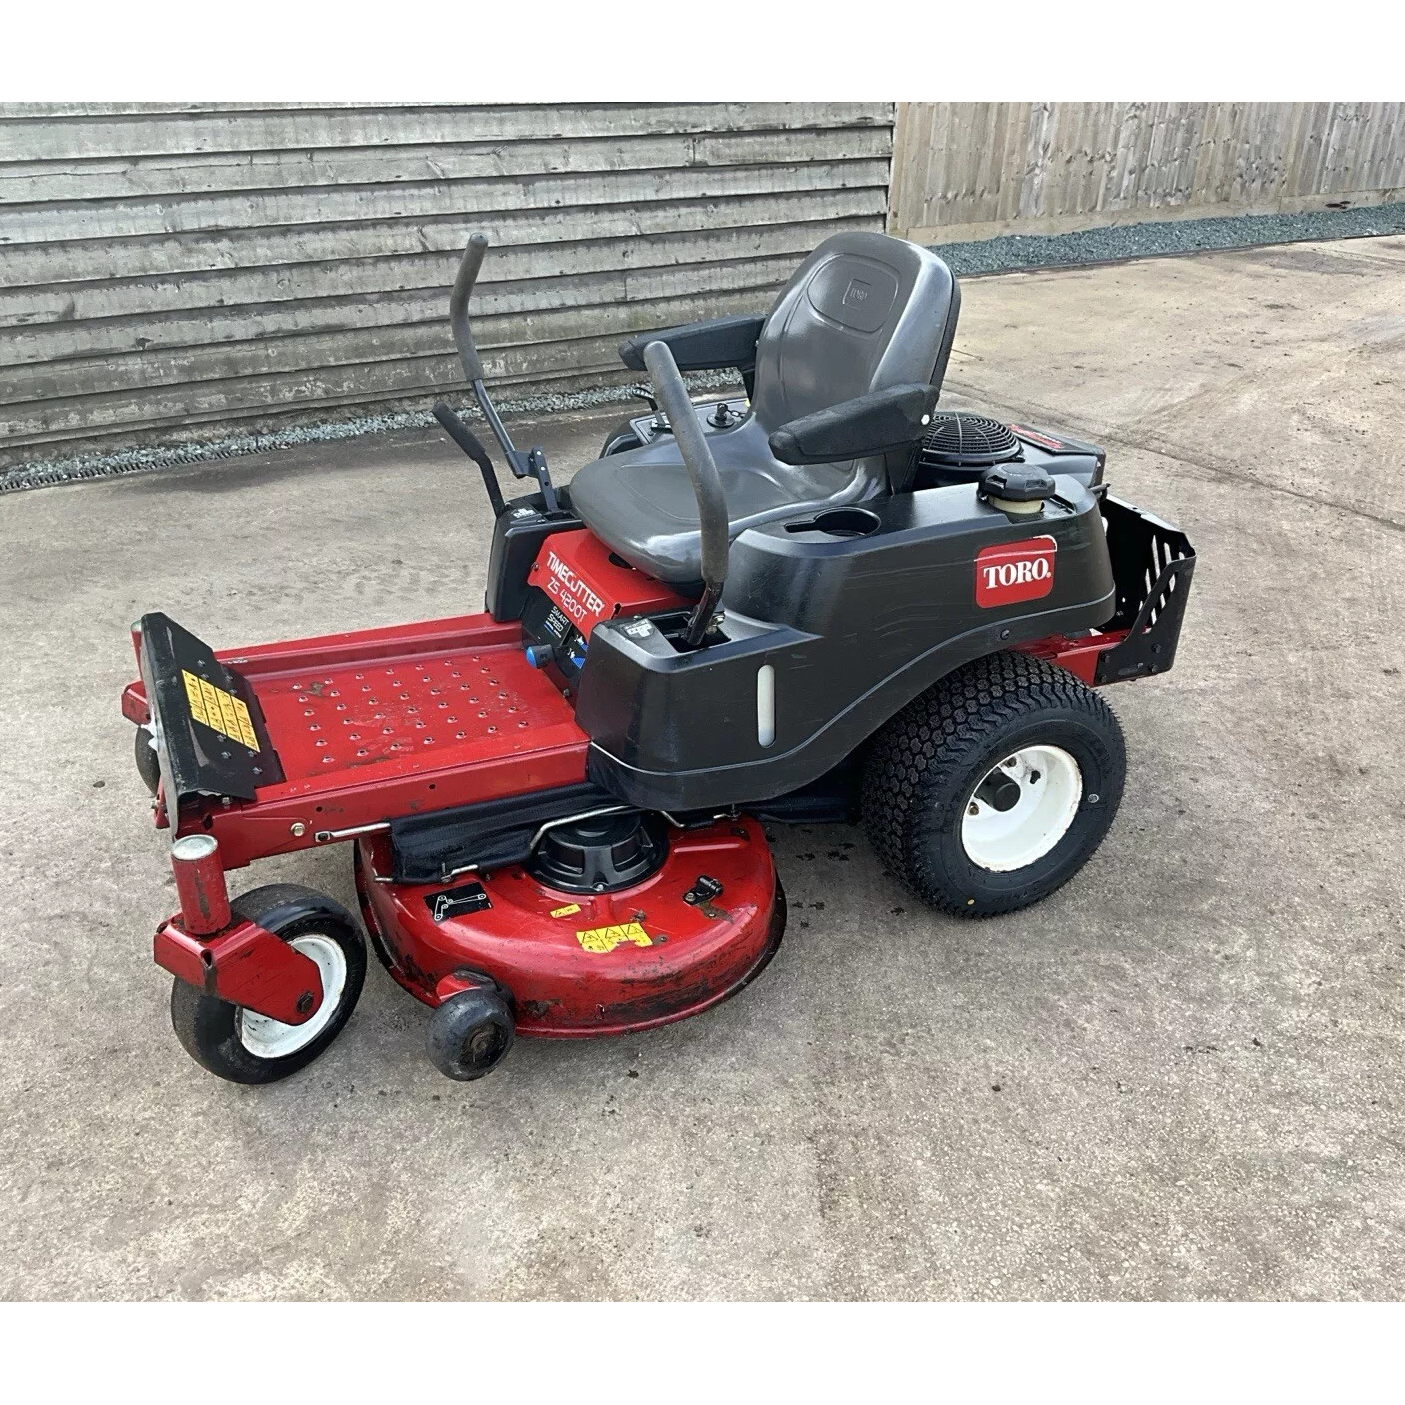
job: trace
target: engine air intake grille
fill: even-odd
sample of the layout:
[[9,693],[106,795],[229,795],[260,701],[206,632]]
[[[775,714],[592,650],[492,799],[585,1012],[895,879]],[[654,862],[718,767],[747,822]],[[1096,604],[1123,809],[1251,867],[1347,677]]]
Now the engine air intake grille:
[[921,465],[933,467],[980,467],[992,465],[1015,457],[1019,451],[1018,441],[1008,426],[988,416],[971,413],[951,411],[934,414],[931,429],[921,445]]

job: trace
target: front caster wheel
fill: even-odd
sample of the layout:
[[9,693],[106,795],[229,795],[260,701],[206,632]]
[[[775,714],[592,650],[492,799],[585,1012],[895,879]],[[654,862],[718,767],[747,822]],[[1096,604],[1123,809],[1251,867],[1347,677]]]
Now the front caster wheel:
[[1094,853],[1110,827],[1122,796],[1125,774],[1125,746],[1116,718],[1102,698],[1063,668],[1012,651],[993,655],[957,669],[899,713],[878,735],[866,766],[863,797],[864,820],[876,851],[888,867],[926,902],[953,915],[979,917],[1014,911],[1044,898],[1070,879]]
[[156,796],[160,782],[159,762],[152,730],[147,725],[138,725],[135,729],[135,762],[138,775],[151,795]]
[[493,1071],[509,1052],[515,1037],[515,1026],[508,1004],[497,990],[485,986],[454,994],[432,1013],[427,1029],[427,1049],[431,1062],[448,1077],[460,1081],[476,1080]]
[[323,990],[323,1001],[303,1025],[289,1025],[209,995],[178,979],[173,982],[170,1017],[177,1036],[189,1055],[213,1074],[239,1084],[265,1084],[287,1077],[312,1061],[330,1045],[350,1017],[361,992],[366,970],[366,950],[363,936],[351,916],[333,900],[300,885],[282,884],[261,887],[231,901],[233,916],[251,921],[286,941],[317,964]]

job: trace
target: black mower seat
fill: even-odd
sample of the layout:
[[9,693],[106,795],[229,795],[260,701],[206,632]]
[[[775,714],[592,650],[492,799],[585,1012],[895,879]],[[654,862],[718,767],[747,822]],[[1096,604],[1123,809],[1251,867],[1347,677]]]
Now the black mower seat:
[[[634,566],[656,579],[674,584],[697,584],[701,575],[698,509],[691,483],[671,434],[640,448],[615,454],[580,469],[571,483],[571,507],[601,540]],[[727,505],[731,538],[751,526],[813,507],[815,511],[879,495],[884,485],[855,463],[797,467],[781,463],[770,454],[765,431],[753,415],[730,430],[709,434],[708,440],[720,476]]]
[[[829,237],[800,265],[767,315],[755,347],[755,380],[750,414],[740,425],[708,435],[727,501],[731,537],[761,522],[861,501],[904,489],[911,475],[911,450],[832,463],[792,465],[776,459],[767,442],[772,432],[791,421],[869,393],[916,382],[940,386],[955,331],[960,294],[948,267],[930,250],[884,235],[854,232]],[[675,584],[697,583],[701,575],[698,513],[689,477],[672,435],[664,435],[649,444],[603,458],[580,469],[570,484],[571,506],[594,534],[630,563],[655,578]],[[681,369],[703,369],[699,361],[678,358]],[[622,355],[650,339],[642,336],[622,349]]]

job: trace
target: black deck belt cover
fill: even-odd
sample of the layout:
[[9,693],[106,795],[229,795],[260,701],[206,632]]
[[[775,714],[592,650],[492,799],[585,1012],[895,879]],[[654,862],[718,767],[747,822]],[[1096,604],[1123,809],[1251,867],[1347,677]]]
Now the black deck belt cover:
[[394,865],[393,881],[414,884],[440,882],[451,874],[473,868],[483,872],[526,860],[532,838],[543,823],[623,802],[599,786],[586,782],[564,787],[392,820],[390,826]]

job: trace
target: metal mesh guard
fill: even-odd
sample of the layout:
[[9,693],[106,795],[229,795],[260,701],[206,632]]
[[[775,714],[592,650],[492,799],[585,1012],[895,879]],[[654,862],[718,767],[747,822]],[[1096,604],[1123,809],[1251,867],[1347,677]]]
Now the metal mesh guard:
[[1013,457],[1018,453],[1018,440],[1008,426],[988,416],[965,412],[947,411],[934,415],[931,430],[922,442],[921,456],[923,463],[938,466],[972,467],[998,463]]

